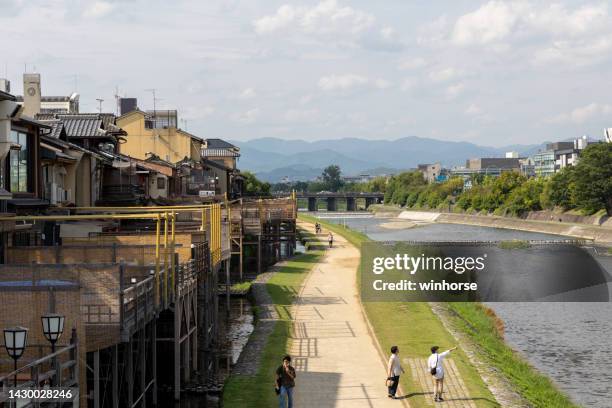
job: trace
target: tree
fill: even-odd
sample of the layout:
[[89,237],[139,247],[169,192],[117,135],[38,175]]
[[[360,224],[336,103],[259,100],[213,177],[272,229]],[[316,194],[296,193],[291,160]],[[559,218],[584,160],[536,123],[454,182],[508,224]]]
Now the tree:
[[242,171],[241,174],[244,178],[244,184],[245,190],[243,194],[253,196],[266,196],[270,195],[271,185],[266,182],[261,182],[253,173],[246,171]]
[[612,216],[612,143],[596,143],[588,146],[584,149],[572,175],[573,182],[572,189],[573,201],[589,213],[593,213],[603,208],[607,210],[607,215]]
[[322,174],[322,178],[328,190],[334,192],[338,191],[342,187],[341,172],[340,167],[336,165],[330,165],[324,169]]
[[567,167],[562,169],[551,177],[545,185],[544,188],[541,199],[543,207],[552,208],[557,206],[567,210],[572,208],[575,206],[572,198],[573,182],[573,175],[576,167]]

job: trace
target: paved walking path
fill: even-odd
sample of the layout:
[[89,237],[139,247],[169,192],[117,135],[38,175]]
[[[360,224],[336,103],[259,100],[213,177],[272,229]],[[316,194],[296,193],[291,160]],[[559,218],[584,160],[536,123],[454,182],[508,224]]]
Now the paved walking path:
[[[294,358],[293,363],[297,371],[297,386],[295,390],[296,406],[321,408],[390,407],[396,408],[406,406],[406,401],[391,400],[387,397],[384,382],[386,369],[361,311],[356,282],[359,254],[358,250],[340,236],[335,235],[334,248],[327,251],[322,260],[309,275],[292,310],[293,326],[291,354]],[[312,224],[301,224],[305,228],[313,232]],[[326,233],[319,238],[326,241]]]
[[[443,361],[445,375],[443,396],[446,401],[436,403],[436,406],[452,408],[476,408],[475,403],[469,398],[467,389],[461,376],[453,360],[449,359]],[[434,386],[427,363],[427,359],[404,359],[404,364],[409,366],[413,378],[417,378],[422,390],[433,398]]]

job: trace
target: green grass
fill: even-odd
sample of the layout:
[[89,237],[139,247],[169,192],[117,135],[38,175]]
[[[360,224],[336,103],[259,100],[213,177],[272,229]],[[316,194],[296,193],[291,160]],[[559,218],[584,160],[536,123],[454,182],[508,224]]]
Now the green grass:
[[[274,373],[290,346],[290,337],[291,323],[290,308],[296,297],[304,279],[309,271],[318,263],[323,253],[321,250],[311,250],[306,253],[298,255],[287,262],[266,284],[266,288],[280,316],[280,320],[276,322],[272,333],[268,339],[261,358],[261,364],[256,375],[251,376],[241,375],[231,375],[225,384],[223,394],[223,406],[231,408],[265,408],[278,406],[278,399],[273,390],[274,382]],[[300,235],[307,238],[307,243],[317,239],[311,234],[301,230]]]
[[250,288],[252,283],[250,281],[246,281],[244,282],[236,283],[231,286],[229,290],[236,292],[247,292]]
[[[576,406],[546,377],[532,367],[505,343],[499,329],[499,321],[481,303],[447,303],[446,305],[455,316],[450,323],[468,335],[481,350],[486,361],[501,371],[523,397],[534,406],[545,408],[563,408]],[[365,302],[364,307],[378,339],[385,352],[393,345],[399,346],[402,357],[417,358],[424,358],[428,356],[430,347],[435,344],[444,349],[455,346],[455,339],[443,326],[427,303],[417,302]],[[456,364],[470,395],[475,399],[475,404],[479,407],[490,407],[499,406],[463,351],[459,348],[452,357]],[[342,235],[350,242],[358,247],[369,238],[363,234],[313,217],[300,214],[299,218],[309,222],[319,222],[326,229]],[[421,389],[411,376],[408,369],[407,374],[401,377],[402,389],[409,394]],[[417,395],[410,398],[411,406],[429,406],[430,399]]]
[[577,407],[568,397],[558,390],[551,380],[534,369],[522,358],[513,351],[504,341],[498,330],[495,320],[480,303],[448,303],[450,310],[460,316],[456,322],[461,330],[471,337],[480,347],[483,355],[491,365],[497,367],[514,385],[518,392],[526,398],[533,406],[554,408]]

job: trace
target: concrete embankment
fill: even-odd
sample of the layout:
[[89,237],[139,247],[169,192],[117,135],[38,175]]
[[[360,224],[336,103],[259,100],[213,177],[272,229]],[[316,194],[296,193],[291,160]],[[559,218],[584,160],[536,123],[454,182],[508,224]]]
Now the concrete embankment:
[[583,239],[592,240],[600,244],[612,246],[612,228],[605,226],[559,222],[538,221],[534,220],[516,218],[493,216],[447,213],[443,213],[419,211],[402,211],[397,218],[426,222],[451,223],[520,230],[525,231],[554,234]]

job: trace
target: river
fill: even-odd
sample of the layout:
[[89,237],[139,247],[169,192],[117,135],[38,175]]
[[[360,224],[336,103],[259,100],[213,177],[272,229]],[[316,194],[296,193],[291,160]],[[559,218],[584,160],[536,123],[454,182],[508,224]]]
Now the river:
[[[609,408],[612,395],[612,303],[576,303],[544,302],[520,303],[487,303],[505,323],[505,340],[534,366],[549,377],[577,403],[586,407]],[[382,241],[400,241],[404,240],[429,241],[480,240],[534,240],[567,238],[554,235],[513,230],[454,224],[427,224],[407,229],[388,229],[381,225],[393,220],[370,217],[362,214],[355,218],[350,215],[333,218],[333,214],[322,214],[328,221],[343,224],[365,233],[372,239]],[[612,256],[599,258],[608,272],[612,272]]]

